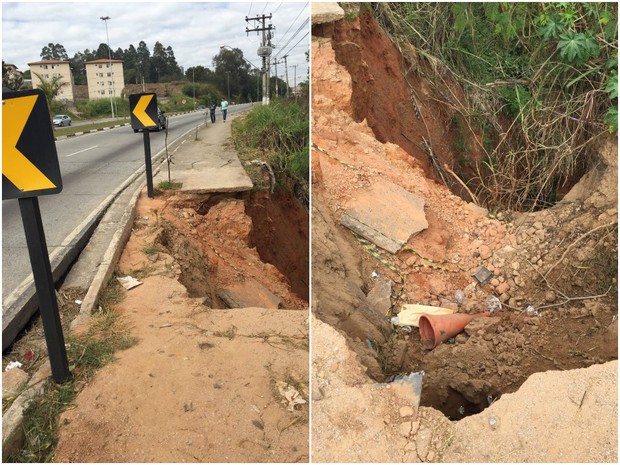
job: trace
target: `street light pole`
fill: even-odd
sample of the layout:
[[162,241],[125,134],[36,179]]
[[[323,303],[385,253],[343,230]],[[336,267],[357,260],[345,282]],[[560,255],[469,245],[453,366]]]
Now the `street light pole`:
[[230,71],[227,71],[227,80],[228,96],[228,100],[230,103]]
[[192,76],[193,100],[193,110],[197,109],[196,108],[195,95],[195,67],[196,66],[192,67]]
[[[262,73],[261,69],[243,57],[241,57],[244,61],[255,68],[259,73],[257,76],[257,91],[256,98],[258,102],[259,94],[259,85],[260,77]],[[220,49],[228,48],[227,49],[233,50],[231,46],[225,45],[221,45]]]
[[113,98],[115,97],[114,80],[114,74],[112,69],[111,48],[110,50],[109,39],[108,28],[107,21],[111,18],[108,16],[102,17],[99,18],[105,22],[107,43],[109,58],[109,65],[111,80],[111,88],[112,92],[110,96],[110,100],[111,108],[112,118],[116,118],[115,117]]

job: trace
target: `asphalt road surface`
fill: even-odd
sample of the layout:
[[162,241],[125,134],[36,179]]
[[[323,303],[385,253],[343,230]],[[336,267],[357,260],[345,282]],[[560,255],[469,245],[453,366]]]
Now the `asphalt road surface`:
[[[63,240],[111,193],[145,163],[143,134],[134,133],[130,126],[113,129],[60,140],[56,142],[64,190],[58,194],[38,197],[48,249],[50,253],[62,244]],[[2,200],[2,293],[4,303],[13,290],[32,273],[19,207],[17,200]],[[169,118],[168,144],[206,120],[205,111],[200,111]],[[154,157],[165,145],[165,131],[150,133],[151,152]],[[229,114],[251,108],[250,104],[229,107]],[[223,124],[219,110],[217,124]]]

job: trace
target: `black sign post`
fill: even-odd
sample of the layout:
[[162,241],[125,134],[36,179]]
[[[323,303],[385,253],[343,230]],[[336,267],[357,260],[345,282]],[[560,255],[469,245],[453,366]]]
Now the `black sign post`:
[[3,108],[2,141],[2,183],[3,199],[18,199],[39,305],[53,377],[57,383],[64,383],[71,378],[61,323],[38,201],[38,196],[59,193],[62,189],[62,182],[52,127],[45,95],[40,89],[3,93],[2,100]]
[[57,383],[64,383],[71,377],[56,297],[47,247],[37,196],[18,199],[33,273],[36,290],[39,300],[39,306],[53,377]]
[[129,96],[130,111],[132,128],[137,131],[142,129],[145,152],[145,166],[147,182],[147,191],[149,199],[154,197],[152,173],[151,151],[150,142],[150,130],[158,127],[156,121],[158,118],[157,99],[155,93],[142,93]]

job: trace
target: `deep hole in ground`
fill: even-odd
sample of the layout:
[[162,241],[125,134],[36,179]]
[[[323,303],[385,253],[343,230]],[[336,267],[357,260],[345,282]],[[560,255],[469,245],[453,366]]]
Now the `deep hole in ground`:
[[[501,220],[468,206],[446,194],[443,184],[469,203],[471,199],[466,191],[443,182],[436,174],[433,160],[424,149],[423,141],[431,139],[439,163],[466,170],[469,158],[482,156],[473,152],[466,157],[457,148],[478,146],[472,135],[464,131],[454,112],[432,96],[433,83],[411,73],[407,75],[413,89],[403,80],[403,58],[369,15],[363,13],[358,19],[313,26],[313,36],[320,37],[313,46],[313,140],[322,150],[313,151],[313,262],[313,310],[318,318],[343,332],[372,380],[385,383],[398,374],[425,371],[421,405],[437,408],[454,421],[483,410],[504,394],[515,392],[530,375],[539,372],[580,368],[617,359],[617,173],[617,143],[599,151],[601,173],[579,167],[572,179],[557,192],[559,199],[576,183],[570,200],[530,215],[503,211]],[[409,240],[407,245],[436,261],[457,257],[463,272],[454,274],[418,267],[423,260],[401,252],[393,255],[380,251],[400,273],[400,277],[367,253],[337,220],[350,199],[360,195],[360,186],[390,181],[424,197],[428,228]],[[397,333],[387,328],[385,315],[390,303],[380,306],[371,294],[387,276],[391,281],[391,295],[382,295],[383,302],[390,300],[396,313],[402,303],[450,307],[463,313],[485,311],[485,299],[494,295],[507,305],[493,317],[474,324],[460,335],[430,351],[423,348],[416,327],[409,333]],[[494,270],[494,283],[475,287],[471,274],[483,264]],[[466,303],[457,308],[455,290],[466,290]],[[414,90],[421,115],[416,114],[410,91]],[[537,316],[526,312],[529,304],[542,309]],[[380,145],[369,140],[370,130]],[[388,144],[397,144],[406,154]],[[357,178],[348,173],[356,168]]]
[[162,217],[161,232],[157,240],[174,257],[180,268],[179,280],[187,289],[191,297],[202,297],[206,305],[215,308],[246,306],[258,306],[296,308],[307,305],[309,292],[308,285],[309,264],[308,257],[308,214],[289,193],[278,191],[271,195],[267,190],[242,194],[212,194],[171,200]]

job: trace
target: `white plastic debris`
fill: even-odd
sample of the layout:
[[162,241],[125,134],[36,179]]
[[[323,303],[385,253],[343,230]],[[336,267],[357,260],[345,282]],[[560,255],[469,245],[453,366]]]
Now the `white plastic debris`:
[[370,276],[373,278],[380,278],[381,276],[381,274],[376,272],[377,271],[373,271]]
[[8,363],[5,369],[5,371],[8,371],[15,368],[21,368],[23,364],[17,361],[12,361]]
[[463,291],[461,290],[457,290],[454,295],[455,301],[459,306],[463,304],[465,299],[465,295]]
[[500,300],[495,296],[489,296],[485,301],[485,303],[487,307],[487,311],[493,313],[498,310],[502,310],[502,304]]
[[529,316],[533,316],[538,317],[541,315],[533,306],[529,305],[526,308],[526,312]]
[[127,276],[123,277],[118,277],[117,279],[125,289],[129,290],[142,284],[142,282],[130,276]]
[[303,399],[299,393],[294,387],[287,383],[282,381],[277,381],[276,385],[280,394],[284,397],[281,403],[287,404],[288,402],[287,410],[294,411],[296,405],[306,404],[306,400]]
[[81,300],[75,300],[75,303],[79,305],[81,305],[83,301]]

